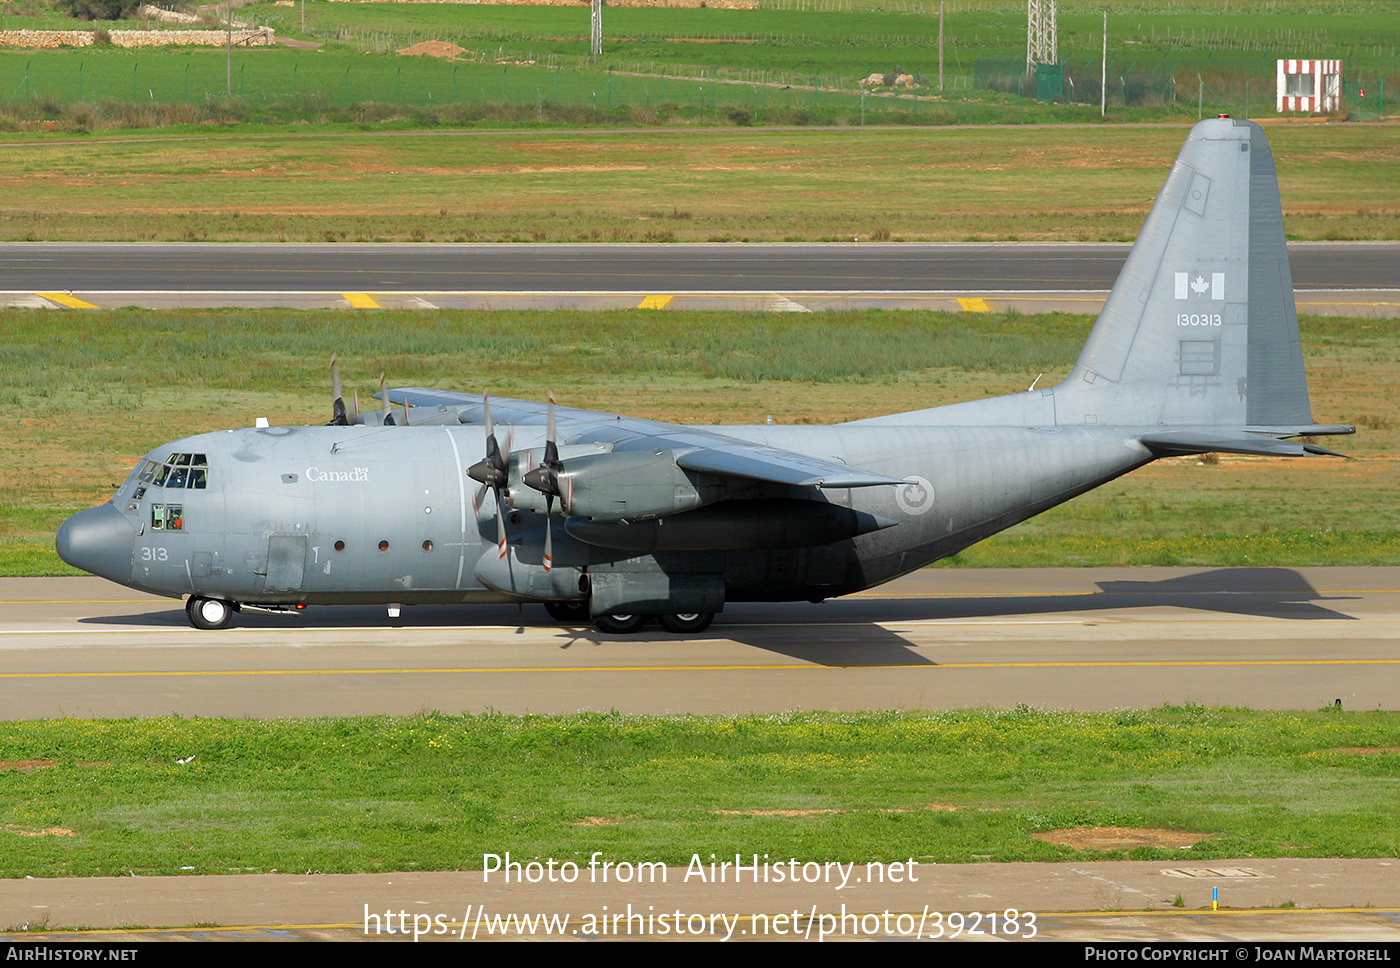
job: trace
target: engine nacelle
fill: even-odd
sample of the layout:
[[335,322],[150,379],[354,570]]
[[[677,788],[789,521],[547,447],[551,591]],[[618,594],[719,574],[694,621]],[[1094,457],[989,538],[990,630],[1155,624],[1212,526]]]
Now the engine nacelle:
[[558,479],[566,514],[605,522],[645,520],[690,510],[723,498],[730,490],[724,480],[686,471],[677,465],[673,452],[669,450],[615,452],[562,460],[563,470]]
[[[513,509],[546,514],[546,494],[523,483],[523,476],[543,461],[545,452],[544,448],[513,451],[509,456],[506,501]],[[612,449],[611,443],[600,442],[585,444],[566,444],[558,447],[559,457],[563,460],[610,453]],[[557,497],[553,504],[554,513],[563,513],[561,501]]]

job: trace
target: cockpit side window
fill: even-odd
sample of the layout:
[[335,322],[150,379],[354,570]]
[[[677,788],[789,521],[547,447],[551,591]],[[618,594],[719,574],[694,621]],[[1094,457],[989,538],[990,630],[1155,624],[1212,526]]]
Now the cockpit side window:
[[151,508],[151,527],[152,531],[159,530],[176,531],[183,530],[183,505],[161,504],[152,503]]

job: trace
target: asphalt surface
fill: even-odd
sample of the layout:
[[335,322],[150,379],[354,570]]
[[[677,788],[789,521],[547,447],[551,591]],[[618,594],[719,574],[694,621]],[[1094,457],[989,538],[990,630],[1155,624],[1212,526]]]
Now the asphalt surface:
[[[389,308],[727,308],[773,310],[816,310],[845,306],[924,307],[984,311],[1010,306],[1023,310],[1097,311],[1129,251],[1127,244],[568,244],[242,244],[0,243],[0,304],[42,306],[265,306]],[[1391,316],[1400,313],[1400,243],[1295,243],[1289,247],[1295,291],[1304,312]]]
[[[241,244],[7,243],[0,246],[0,290],[105,290],[138,289],[185,291],[452,291],[456,290],[714,292],[749,290],[1047,290],[1110,289],[1131,247],[1127,244],[1051,244],[1017,243],[961,244],[886,243],[880,244]],[[1293,282],[1298,289],[1400,289],[1400,243],[1293,243],[1289,248]]]
[[[904,863],[891,883],[889,870],[856,865],[841,888],[841,872],[810,868],[798,857],[799,883],[755,883],[747,871],[737,884],[731,867],[723,884],[697,878],[693,869],[673,867],[627,884],[590,870],[584,857],[574,883],[504,883],[504,875],[483,876],[484,861],[475,859],[476,871],[332,875],[313,874],[0,880],[0,908],[15,928],[27,922],[53,929],[82,924],[82,941],[179,940],[368,940],[413,942],[415,926],[425,941],[490,940],[913,940],[1038,942],[1206,942],[1224,946],[1219,960],[1255,961],[1253,948],[1241,956],[1231,943],[1344,941],[1395,944],[1400,941],[1399,860],[1268,859],[1214,860],[1197,866],[1185,850],[1179,863],[1116,861],[1067,864],[1030,863],[908,866],[906,858],[884,858],[882,865]],[[72,939],[73,935],[0,933],[0,940]],[[500,923],[511,917],[532,919],[528,929]],[[709,864],[708,845],[695,845],[703,864]],[[143,925],[167,926],[156,930],[130,930]],[[645,862],[605,854],[611,861]]]
[[[1396,708],[1400,701],[1400,568],[924,570],[881,589],[821,605],[732,606],[701,637],[605,636],[548,622],[541,610],[486,606],[408,608],[396,622],[374,607],[321,608],[291,619],[243,614],[233,630],[200,633],[187,627],[179,602],[145,596],[97,579],[0,579],[0,705],[8,717],[185,715],[298,716],[423,710],[740,712],[762,710],[1044,706],[1096,709],[1178,702],[1281,708]],[[682,867],[669,869],[665,884],[588,880],[509,884],[483,876],[486,858],[462,858],[463,872],[332,875],[313,874],[0,880],[4,926],[40,925],[46,932],[2,935],[8,940],[70,939],[56,930],[81,925],[83,941],[411,939],[415,922],[426,940],[502,937],[497,917],[569,916],[564,926],[506,927],[504,937],[588,939],[616,936],[670,940],[911,938],[1014,941],[1400,942],[1400,860],[1214,860],[1197,865],[1183,849],[1180,863],[921,865],[884,882],[862,866],[846,889],[824,875],[797,883],[703,882]],[[534,857],[527,844],[501,844],[499,852]],[[600,915],[639,916],[609,925]],[[705,864],[711,845],[695,845]],[[610,857],[636,865],[648,857]]]
[[0,704],[7,718],[185,716],[269,717],[447,712],[566,713],[584,709],[633,713],[731,714],[812,709],[946,708],[1031,706],[1095,710],[1186,703],[1283,709],[1341,704],[1348,709],[1400,709],[1400,568],[1116,569],[927,569],[870,592],[817,605],[729,605],[709,630],[693,638],[668,635],[654,625],[633,636],[605,636],[588,628],[563,628],[534,606],[407,607],[396,621],[378,607],[320,607],[289,617],[242,612],[231,629],[207,633],[189,628],[180,602],[141,595],[98,579],[0,579]]

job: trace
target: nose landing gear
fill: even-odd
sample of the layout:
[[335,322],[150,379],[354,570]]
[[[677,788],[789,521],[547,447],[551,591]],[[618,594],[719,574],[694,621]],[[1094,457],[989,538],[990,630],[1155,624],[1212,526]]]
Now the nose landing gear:
[[186,604],[187,615],[192,627],[203,630],[215,630],[225,628],[230,624],[234,608],[233,604],[223,600],[192,596]]

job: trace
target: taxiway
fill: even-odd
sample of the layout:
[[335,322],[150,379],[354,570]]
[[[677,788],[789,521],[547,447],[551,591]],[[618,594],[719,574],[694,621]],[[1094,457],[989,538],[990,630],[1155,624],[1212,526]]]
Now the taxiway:
[[927,569],[870,592],[818,605],[730,605],[707,632],[688,640],[650,628],[632,637],[556,625],[536,606],[415,607],[394,621],[379,607],[324,607],[290,617],[243,613],[229,631],[191,630],[179,602],[141,595],[97,579],[0,579],[0,704],[8,718],[186,716],[276,717],[444,712],[566,713],[584,709],[622,712],[729,714],[814,709],[1015,707],[1101,709],[1183,703],[1274,708],[1397,709],[1400,700],[1400,568],[1135,569]]

